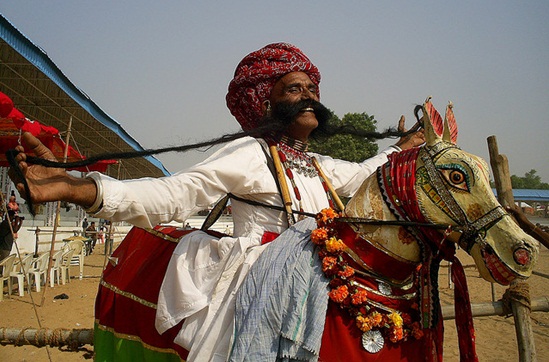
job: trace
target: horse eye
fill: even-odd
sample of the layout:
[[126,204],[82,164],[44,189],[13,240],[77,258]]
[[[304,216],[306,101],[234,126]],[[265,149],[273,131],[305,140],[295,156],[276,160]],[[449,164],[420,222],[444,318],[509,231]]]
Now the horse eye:
[[459,171],[452,171],[450,174],[450,179],[452,183],[457,184],[462,183],[464,180],[465,179],[463,174]]
[[450,185],[461,190],[469,191],[469,187],[466,176],[462,170],[454,169],[440,169],[445,178]]

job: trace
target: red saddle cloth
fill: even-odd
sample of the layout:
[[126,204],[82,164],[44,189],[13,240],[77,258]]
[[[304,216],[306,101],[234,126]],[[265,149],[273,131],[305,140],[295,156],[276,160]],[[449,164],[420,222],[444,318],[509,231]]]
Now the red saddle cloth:
[[[424,336],[418,340],[411,336],[404,340],[394,343],[385,338],[384,346],[378,353],[370,353],[363,347],[362,340],[363,332],[357,327],[355,319],[344,309],[338,304],[330,300],[323,335],[319,361],[324,362],[348,362],[352,361],[383,362],[403,361],[414,362],[439,361],[442,356],[442,346],[437,346],[436,342],[441,336],[442,330],[430,329],[423,329]],[[419,263],[408,262],[394,257],[376,248],[371,244],[361,238],[347,225],[342,225],[339,230],[339,236],[349,248],[355,252],[362,262],[383,276],[402,281],[413,275]],[[391,294],[395,297],[385,296],[379,293],[368,292],[368,298],[375,302],[384,306],[412,316],[417,320],[418,316],[417,303],[419,303],[418,292],[418,287],[416,283],[409,289],[402,290],[393,286]],[[375,291],[379,291],[380,281],[373,277],[355,275],[356,281]],[[360,269],[359,265],[346,257],[352,267]],[[407,299],[398,298],[415,292],[415,297]]]
[[155,317],[159,291],[173,251],[181,237],[195,230],[184,230],[173,227],[157,227],[153,230],[146,230],[134,227],[113,254],[103,274],[95,304],[95,324],[94,339],[95,361],[178,361],[186,359],[189,352],[172,342],[181,327],[182,322],[160,336],[155,328]]

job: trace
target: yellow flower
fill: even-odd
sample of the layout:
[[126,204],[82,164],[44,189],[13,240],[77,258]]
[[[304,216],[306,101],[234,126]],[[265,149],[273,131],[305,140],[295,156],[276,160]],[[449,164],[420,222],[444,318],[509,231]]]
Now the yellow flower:
[[399,313],[395,312],[392,313],[388,316],[395,327],[402,327],[403,323],[403,320]]
[[336,237],[332,237],[326,241],[326,250],[330,253],[336,253],[340,251],[344,250],[345,246],[343,242],[339,239],[334,238]]

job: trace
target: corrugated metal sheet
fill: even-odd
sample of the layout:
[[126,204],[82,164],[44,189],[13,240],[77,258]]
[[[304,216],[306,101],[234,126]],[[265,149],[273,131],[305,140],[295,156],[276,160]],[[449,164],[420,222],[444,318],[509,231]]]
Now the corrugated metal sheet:
[[[513,189],[513,196],[516,201],[530,201],[545,202],[549,202],[549,190],[524,189]],[[497,193],[495,189],[492,190],[497,197]]]

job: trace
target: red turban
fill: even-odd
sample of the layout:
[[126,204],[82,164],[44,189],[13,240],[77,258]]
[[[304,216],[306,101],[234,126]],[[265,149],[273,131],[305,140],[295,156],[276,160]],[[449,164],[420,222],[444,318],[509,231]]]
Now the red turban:
[[320,74],[316,66],[296,47],[287,43],[274,43],[267,46],[246,56],[237,66],[233,80],[230,82],[226,99],[227,105],[231,113],[241,125],[243,130],[255,129],[262,115],[262,103],[269,98],[273,87],[277,80],[291,72],[305,72],[318,87],[320,80]]

